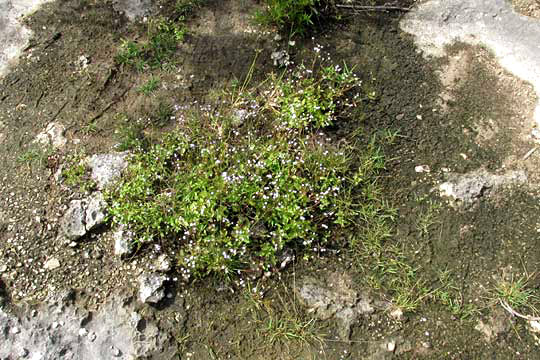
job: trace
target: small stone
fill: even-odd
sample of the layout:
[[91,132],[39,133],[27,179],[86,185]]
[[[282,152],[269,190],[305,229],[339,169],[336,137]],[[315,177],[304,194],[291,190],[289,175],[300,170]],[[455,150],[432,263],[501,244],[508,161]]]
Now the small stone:
[[528,323],[530,328],[532,332],[536,333],[540,333],[540,322],[536,320],[529,320]]
[[114,254],[117,256],[124,257],[128,256],[133,252],[135,243],[134,245],[133,233],[125,228],[126,227],[121,226],[118,230],[114,232],[113,236],[114,242]]
[[101,192],[96,192],[87,200],[85,221],[85,225],[86,231],[90,231],[102,224],[105,220],[106,213],[106,209],[107,205]]
[[20,328],[19,328],[15,326],[16,327],[11,328],[11,334],[19,334],[21,332]]
[[396,116],[396,120],[400,121],[401,120],[404,118],[405,114],[401,113],[402,114],[399,114]]
[[84,328],[80,328],[78,332],[79,336],[83,337],[87,335],[88,333],[88,331]]
[[416,115],[416,117],[418,120],[422,120],[422,115]]
[[60,225],[63,233],[70,241],[76,240],[86,234],[85,220],[86,218],[85,203],[81,200],[72,200],[67,210],[62,219]]
[[51,258],[44,263],[43,267],[47,270],[52,270],[56,269],[60,267],[60,263],[58,259],[56,258]]
[[171,262],[167,254],[161,254],[157,259],[155,263],[155,269],[160,272],[164,272],[165,273],[171,270]]
[[163,288],[164,282],[168,280],[167,276],[156,273],[149,273],[151,274],[143,273],[139,278],[139,297],[142,303],[157,303],[163,299],[165,295],[164,289]]
[[430,171],[430,167],[427,165],[417,165],[419,166],[415,166],[415,172],[420,173],[429,173]]
[[40,144],[44,146],[52,146],[55,150],[63,147],[67,144],[67,140],[64,135],[65,131],[65,127],[61,124],[56,122],[51,122],[53,123],[48,124],[45,130],[38,134],[33,142]]
[[0,268],[0,273],[3,273],[7,271],[7,265],[1,265]]
[[396,348],[396,342],[392,340],[393,341],[391,341],[386,344],[386,348],[388,352],[394,352]]

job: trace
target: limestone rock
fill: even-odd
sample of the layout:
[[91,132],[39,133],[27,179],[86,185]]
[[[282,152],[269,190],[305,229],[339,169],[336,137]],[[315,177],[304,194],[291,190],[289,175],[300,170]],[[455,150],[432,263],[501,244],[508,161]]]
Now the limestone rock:
[[134,248],[133,233],[125,228],[126,227],[121,226],[120,228],[115,231],[113,235],[114,243],[114,255],[122,257],[129,256],[133,252]]
[[375,311],[371,300],[366,294],[362,294],[353,289],[350,278],[343,274],[332,273],[321,279],[317,279],[310,277],[306,277],[300,281],[301,285],[296,288],[297,296],[304,305],[312,309],[317,317],[324,320],[334,317],[338,323],[338,332],[341,339],[345,341],[349,340],[351,326],[358,322],[360,318]]
[[154,265],[155,269],[159,272],[161,272],[165,273],[171,270],[171,262],[167,254],[161,254],[157,259]]
[[56,149],[62,148],[67,144],[67,140],[64,135],[65,131],[65,127],[61,124],[56,122],[52,122],[47,125],[46,129],[37,135],[34,142],[40,144],[44,146],[50,146]]
[[465,174],[448,174],[448,180],[440,185],[438,189],[441,195],[449,197],[465,205],[471,204],[482,196],[488,191],[495,190],[505,185],[522,184],[527,182],[527,174],[523,171],[513,171],[500,175],[491,174],[481,168],[480,170]]
[[98,189],[102,190],[120,176],[122,172],[128,165],[127,160],[128,152],[124,152],[122,153],[100,154],[91,156],[87,159],[87,163],[91,170],[91,177],[96,182]]
[[62,231],[68,240],[76,240],[85,235],[87,231],[85,225],[86,217],[85,202],[82,200],[72,200],[69,206],[60,223]]
[[70,241],[74,241],[85,235],[88,232],[94,229],[105,221],[106,211],[106,203],[101,192],[97,192],[85,199],[71,201],[67,210],[61,220],[61,229],[65,237]]
[[101,192],[96,192],[87,199],[85,218],[86,223],[85,226],[87,231],[90,231],[100,225],[105,221],[106,211],[106,205],[107,205]]
[[143,273],[139,278],[139,298],[141,302],[146,303],[157,303],[165,297],[165,293],[163,288],[164,282],[168,280],[167,276],[156,273]]

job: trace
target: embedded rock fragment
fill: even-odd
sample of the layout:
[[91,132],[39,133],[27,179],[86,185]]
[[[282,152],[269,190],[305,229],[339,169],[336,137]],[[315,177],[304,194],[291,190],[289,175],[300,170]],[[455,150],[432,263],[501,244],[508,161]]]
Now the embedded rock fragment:
[[165,293],[163,288],[164,282],[168,280],[167,276],[156,273],[143,273],[139,278],[139,298],[141,302],[146,303],[157,303],[165,297]]
[[449,174],[447,181],[439,185],[438,189],[441,195],[449,197],[465,205],[472,203],[484,195],[487,191],[491,191],[506,185],[523,184],[527,182],[527,174],[523,171],[513,171],[500,175],[491,174],[482,169],[466,174]]
[[126,227],[121,226],[120,228],[115,231],[113,235],[114,243],[114,255],[122,257],[129,256],[133,252],[134,248],[133,233],[125,228]]
[[372,299],[365,294],[361,294],[352,288],[351,281],[345,274],[330,274],[323,280],[310,277],[306,277],[300,281],[301,285],[295,289],[298,297],[303,304],[311,309],[319,319],[324,320],[334,317],[338,323],[338,330],[340,338],[345,341],[349,340],[351,327],[359,321],[365,315],[372,314],[375,310],[372,304]]
[[60,223],[62,232],[67,239],[73,241],[78,239],[83,236],[88,232],[94,229],[105,221],[106,205],[103,196],[100,192],[96,192],[88,198],[81,200],[72,200]]
[[40,144],[44,146],[50,146],[55,149],[58,149],[63,147],[67,144],[67,140],[64,135],[65,131],[65,127],[61,124],[56,122],[52,122],[48,124],[45,130],[37,135],[34,142]]
[[91,169],[91,178],[96,182],[98,189],[102,190],[120,176],[122,172],[128,165],[127,160],[128,152],[124,152],[122,153],[100,154],[91,156],[87,160],[88,165]]

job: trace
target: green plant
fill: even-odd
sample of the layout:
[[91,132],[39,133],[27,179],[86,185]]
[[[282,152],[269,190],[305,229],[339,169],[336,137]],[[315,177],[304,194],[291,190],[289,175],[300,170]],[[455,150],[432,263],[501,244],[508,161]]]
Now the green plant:
[[328,0],[265,0],[266,8],[262,11],[258,11],[255,16],[255,20],[262,25],[273,25],[282,31],[288,33],[291,37],[297,34],[301,36],[306,34],[313,26],[315,22],[327,15],[332,8],[333,2]]
[[182,17],[175,21],[169,20],[163,17],[156,17],[148,20],[147,25],[146,41],[138,43],[128,40],[123,40],[116,58],[117,63],[123,65],[133,66],[140,71],[150,68],[163,68],[172,58],[178,47],[178,42],[182,41],[186,31],[184,23],[184,18]]
[[153,92],[158,89],[160,81],[159,78],[151,77],[147,82],[140,86],[137,90],[141,93],[145,95],[149,95]]
[[117,150],[122,151],[137,149],[145,149],[147,146],[147,140],[144,133],[144,126],[140,121],[136,121],[132,122],[126,118],[121,124],[116,131],[115,134],[118,140],[118,144],[116,146]]
[[[304,93],[318,116],[308,123],[308,117],[298,123],[283,120],[290,113],[289,104],[302,101],[296,92],[275,92],[271,98],[263,95],[257,100],[266,111],[257,111],[258,116],[238,129],[227,117],[201,116],[187,119],[183,130],[170,133],[159,143],[135,153],[131,164],[117,188],[109,194],[111,219],[115,223],[125,225],[137,235],[140,242],[157,241],[174,241],[180,244],[178,262],[185,276],[202,276],[213,273],[229,277],[254,267],[267,270],[275,266],[281,254],[289,247],[303,252],[307,257],[329,245],[335,231],[353,225],[361,202],[369,202],[376,192],[367,179],[353,184],[347,175],[361,152],[348,142],[333,143],[326,140],[316,131],[336,121],[335,114],[339,112],[338,97],[344,97],[354,86],[351,72],[333,66],[331,71],[324,67],[310,76],[331,77],[333,82],[312,92],[321,81],[298,82],[298,77],[282,78],[268,92],[285,87],[302,90],[302,83],[308,88]],[[366,167],[380,166],[381,158],[372,162],[364,161],[364,174],[375,174],[377,170]],[[329,99],[336,104],[328,107]]]
[[437,217],[440,209],[441,205],[436,203],[431,199],[426,201],[427,208],[420,212],[417,218],[416,223],[416,227],[419,232],[423,237],[429,234],[430,228],[434,225],[438,223]]
[[280,292],[289,293],[293,291],[282,284],[281,288],[275,294],[273,300],[265,299],[258,294],[249,282],[243,293],[253,320],[257,327],[256,331],[258,336],[265,339],[265,346],[274,347],[278,344],[311,345],[317,345],[322,348],[325,336],[320,328],[317,320],[303,313],[296,297],[284,297]]
[[533,278],[534,274],[527,274],[516,277],[513,275],[507,280],[501,279],[497,284],[494,290],[495,295],[498,300],[503,302],[510,306],[514,310],[518,311],[525,310],[530,311],[534,314],[538,314],[538,304],[540,300],[536,290],[530,286],[529,282]]
[[[313,70],[301,65],[291,76],[285,79],[274,76],[272,81],[274,85],[273,90],[273,99],[267,104],[277,115],[278,120],[286,127],[297,129],[305,129],[309,127],[322,128],[332,125],[341,116],[341,112],[347,110],[340,102],[344,100],[348,92],[361,83],[351,70],[345,65],[343,69],[338,65],[332,66],[322,66],[319,73],[313,74]],[[355,105],[353,100],[350,105]]]
[[28,149],[21,154],[17,158],[17,162],[21,164],[25,164],[29,166],[37,165],[38,166],[43,167],[47,165],[47,160],[49,156],[53,153],[53,149],[50,147],[44,148],[37,146],[33,146]]
[[151,124],[160,127],[166,125],[171,119],[174,113],[174,110],[171,104],[166,102],[160,101],[157,106],[154,112],[151,116]]
[[438,279],[440,286],[431,292],[430,295],[434,300],[440,303],[444,306],[455,316],[463,320],[469,319],[479,312],[478,307],[472,303],[467,303],[464,301],[464,297],[460,289],[455,282],[451,272],[447,270],[443,270],[439,272]]
[[66,185],[73,187],[78,187],[81,192],[87,192],[95,189],[96,183],[90,178],[89,169],[84,159],[84,153],[80,152],[73,155],[68,156],[65,161],[65,164],[62,171],[62,176]]

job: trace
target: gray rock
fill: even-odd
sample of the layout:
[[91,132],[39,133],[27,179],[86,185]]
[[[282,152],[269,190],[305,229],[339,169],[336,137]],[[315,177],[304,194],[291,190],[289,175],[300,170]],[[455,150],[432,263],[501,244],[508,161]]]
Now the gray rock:
[[121,226],[120,228],[116,230],[113,234],[114,244],[114,253],[116,256],[125,257],[130,255],[133,251],[135,246],[133,237],[133,233],[125,228],[126,227]]
[[62,218],[60,223],[63,234],[68,240],[73,241],[77,240],[88,232],[94,229],[105,221],[106,213],[106,203],[101,192],[96,192],[86,199],[80,200],[72,200],[66,212]]
[[[87,310],[80,307],[77,302],[60,304],[56,302],[40,304],[37,310],[22,309],[8,313],[0,311],[0,359],[23,358],[50,360],[67,358],[87,360],[119,358],[120,359],[146,358],[162,351],[166,351],[165,346],[168,342],[170,335],[161,329],[150,319],[145,319],[145,326],[138,328],[131,320],[135,307],[134,303],[126,304],[122,296],[111,296],[107,302],[95,310],[81,329],[80,319],[82,314],[87,314]],[[36,313],[31,317],[31,311]]]
[[492,191],[506,185],[510,185],[523,184],[527,182],[527,174],[523,171],[512,171],[502,175],[489,174],[486,170],[481,169],[467,174],[449,174],[447,181],[439,185],[438,189],[441,195],[449,197],[458,202],[464,205],[469,205],[484,195],[488,191]]
[[23,16],[36,10],[40,4],[51,0],[23,0],[11,1],[2,0],[0,3],[0,22],[1,26],[0,37],[0,77],[6,74],[10,65],[14,65],[17,59],[21,54],[28,41],[32,36],[32,31],[23,25],[23,21],[20,20]]
[[40,144],[44,146],[50,146],[55,149],[58,149],[63,147],[67,144],[67,140],[64,135],[65,131],[65,127],[61,124],[56,122],[52,122],[48,124],[45,130],[37,135],[34,142]]
[[157,303],[165,297],[165,293],[163,288],[164,282],[168,280],[167,276],[156,273],[143,273],[139,278],[139,298],[141,302],[146,303]]
[[171,270],[171,262],[167,254],[162,254],[157,258],[155,263],[154,266],[157,271],[165,273]]
[[133,21],[148,14],[150,10],[151,4],[151,0],[114,0],[113,5],[114,9],[118,11],[123,12],[129,20]]
[[101,192],[96,192],[87,199],[86,212],[86,217],[85,215],[86,222],[85,226],[87,231],[90,231],[100,225],[105,221],[106,213],[106,209],[107,205]]
[[85,226],[86,216],[85,202],[82,200],[72,200],[69,205],[68,209],[62,218],[60,222],[61,229],[65,237],[69,240],[76,240],[85,235],[87,231]]
[[337,319],[338,327],[338,332],[341,339],[345,341],[349,340],[351,328],[361,317],[374,312],[375,308],[371,305],[372,301],[366,294],[362,294],[353,289],[351,280],[344,274],[331,273],[321,279],[317,279],[310,277],[306,277],[300,281],[300,285],[295,290],[300,301],[306,306],[312,309],[317,317],[322,320],[333,318]]
[[287,51],[283,50],[279,50],[281,51],[276,51],[272,52],[271,56],[271,60],[273,61],[274,66],[282,67],[287,66],[290,64],[290,57]]
[[105,188],[121,175],[122,171],[126,168],[128,164],[127,159],[128,155],[127,151],[122,153],[100,154],[91,156],[87,159],[87,163],[91,170],[91,177],[96,182],[97,186],[100,190]]

